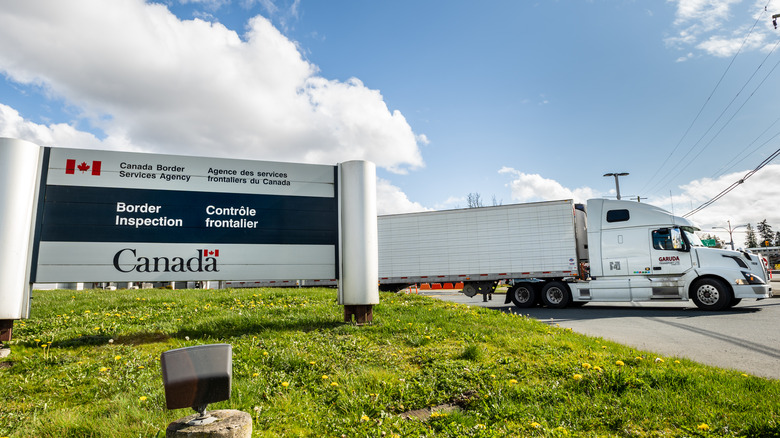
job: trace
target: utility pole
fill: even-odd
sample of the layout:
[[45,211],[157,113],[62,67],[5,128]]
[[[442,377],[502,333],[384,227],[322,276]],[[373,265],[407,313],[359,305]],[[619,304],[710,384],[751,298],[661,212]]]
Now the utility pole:
[[721,229],[725,230],[729,233],[730,239],[730,243],[729,241],[732,250],[734,250],[734,246],[733,237],[732,235],[735,230],[741,227],[745,227],[748,225],[738,225],[732,228],[731,223],[730,225],[730,220],[727,221],[728,227],[729,228],[719,227],[712,227],[715,229]]
[[613,176],[614,176],[616,188],[617,200],[620,200],[621,198],[619,184],[619,177],[622,176],[626,176],[630,174],[626,172],[622,172],[624,173],[607,173],[603,175],[604,177]]

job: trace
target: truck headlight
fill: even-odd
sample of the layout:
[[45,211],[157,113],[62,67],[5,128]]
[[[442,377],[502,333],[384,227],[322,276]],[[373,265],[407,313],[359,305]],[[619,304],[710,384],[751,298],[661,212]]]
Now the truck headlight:
[[756,284],[765,284],[765,281],[759,277],[758,277],[751,273],[746,271],[741,271],[745,279],[736,279],[736,283],[741,285]]

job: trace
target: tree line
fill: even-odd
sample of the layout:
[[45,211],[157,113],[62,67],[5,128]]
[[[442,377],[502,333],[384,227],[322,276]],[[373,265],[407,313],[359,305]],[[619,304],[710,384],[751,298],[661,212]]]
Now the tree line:
[[776,232],[773,231],[771,226],[768,224],[766,218],[764,220],[758,223],[755,229],[748,222],[746,229],[746,235],[745,246],[748,248],[780,246],[780,231]]

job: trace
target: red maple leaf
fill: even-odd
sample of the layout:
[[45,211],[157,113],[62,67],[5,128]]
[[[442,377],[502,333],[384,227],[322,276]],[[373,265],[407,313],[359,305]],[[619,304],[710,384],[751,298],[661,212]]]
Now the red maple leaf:
[[89,165],[84,162],[83,162],[76,167],[82,172],[85,172],[90,169],[90,165]]

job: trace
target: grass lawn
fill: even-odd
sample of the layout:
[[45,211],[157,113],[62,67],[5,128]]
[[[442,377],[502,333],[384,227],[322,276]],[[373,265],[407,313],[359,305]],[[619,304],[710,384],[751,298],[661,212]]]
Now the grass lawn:
[[674,357],[661,357],[519,316],[412,295],[383,293],[371,326],[342,324],[342,312],[333,289],[152,290],[35,291],[32,319],[16,322],[10,356],[0,361],[0,437],[163,437],[168,423],[194,412],[188,409],[166,411],[159,359],[162,352],[170,349],[210,343],[230,343],[233,349],[232,399],[211,405],[208,409],[238,409],[253,415],[253,436],[393,437],[612,436],[780,436],[780,384],[776,381],[710,367]]

